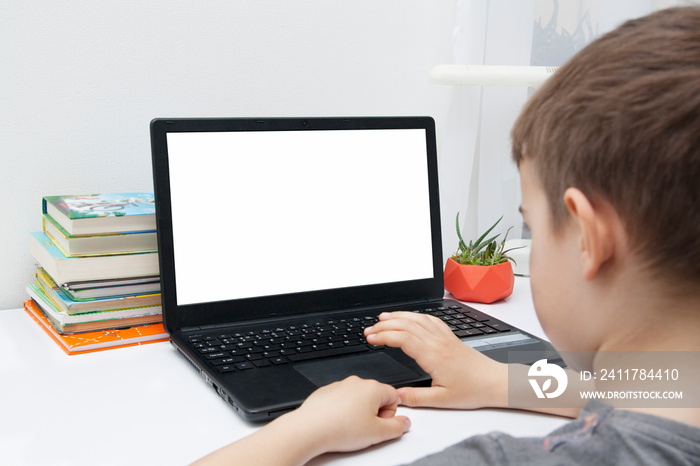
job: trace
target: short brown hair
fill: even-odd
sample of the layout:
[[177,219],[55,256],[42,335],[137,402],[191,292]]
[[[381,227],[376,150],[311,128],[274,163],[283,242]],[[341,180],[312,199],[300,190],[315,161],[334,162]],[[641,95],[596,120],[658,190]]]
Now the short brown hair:
[[700,7],[670,8],[630,21],[594,41],[564,65],[531,97],[511,132],[513,157],[518,165],[523,158],[531,160],[546,192],[556,231],[568,216],[562,199],[566,187],[577,187],[595,203],[602,200],[610,203],[621,217],[633,246],[654,270],[672,280],[700,288]]

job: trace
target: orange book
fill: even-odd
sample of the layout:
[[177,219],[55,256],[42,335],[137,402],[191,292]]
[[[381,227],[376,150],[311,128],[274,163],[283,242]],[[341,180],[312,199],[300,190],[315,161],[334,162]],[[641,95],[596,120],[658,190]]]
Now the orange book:
[[143,325],[120,329],[113,329],[66,335],[60,334],[54,329],[33,300],[25,300],[24,309],[55,342],[69,355],[80,354],[122,347],[133,346],[156,342],[167,341],[169,337],[165,331],[162,323]]

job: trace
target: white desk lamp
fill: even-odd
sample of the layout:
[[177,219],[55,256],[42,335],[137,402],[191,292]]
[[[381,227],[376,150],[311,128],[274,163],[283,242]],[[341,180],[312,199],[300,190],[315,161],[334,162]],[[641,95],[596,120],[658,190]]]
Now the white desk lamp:
[[[558,69],[558,67],[534,66],[502,66],[480,65],[437,65],[429,72],[429,82],[436,84],[472,86],[527,86],[536,89]],[[511,239],[506,242],[506,249],[517,248],[508,254],[515,260],[514,271],[515,275],[529,276],[529,259],[531,243],[531,239]]]

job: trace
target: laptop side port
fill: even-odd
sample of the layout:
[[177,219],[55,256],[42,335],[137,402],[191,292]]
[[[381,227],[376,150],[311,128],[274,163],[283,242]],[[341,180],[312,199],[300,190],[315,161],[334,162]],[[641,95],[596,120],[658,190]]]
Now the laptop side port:
[[222,398],[238,412],[239,408],[231,398],[202,370],[198,366],[183,350],[173,343],[173,345],[177,350],[192,366],[200,375],[204,379],[206,383],[210,385],[219,395]]
[[232,398],[230,398],[220,387],[216,389],[218,390],[217,391],[223,400],[225,401],[238,412],[239,408],[236,404]]

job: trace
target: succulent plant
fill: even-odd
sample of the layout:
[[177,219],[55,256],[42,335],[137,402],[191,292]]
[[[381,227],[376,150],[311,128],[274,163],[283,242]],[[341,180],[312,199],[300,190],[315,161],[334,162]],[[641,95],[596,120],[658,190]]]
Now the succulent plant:
[[497,234],[487,239],[485,239],[494,228],[496,227],[503,217],[500,218],[474,242],[470,241],[468,245],[464,241],[460,230],[459,213],[457,213],[456,220],[456,229],[459,241],[458,251],[451,257],[455,262],[465,265],[475,265],[490,266],[505,262],[509,260],[515,263],[514,259],[507,255],[508,252],[519,248],[511,248],[505,251],[505,244],[508,234],[512,227],[507,230],[502,241],[498,244],[497,239],[500,234]]

